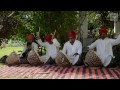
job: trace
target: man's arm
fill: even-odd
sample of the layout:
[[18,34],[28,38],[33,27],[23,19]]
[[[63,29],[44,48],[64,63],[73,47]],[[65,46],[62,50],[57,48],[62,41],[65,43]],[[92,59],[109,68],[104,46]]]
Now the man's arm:
[[56,38],[53,39],[53,43],[56,47],[60,48],[61,47],[60,44]]
[[38,45],[35,43],[33,43],[33,48],[35,52],[38,52]]
[[97,41],[93,42],[90,46],[89,44],[88,49],[94,49],[97,45]]
[[63,49],[63,52],[66,53],[67,53],[67,47],[65,42]]
[[46,48],[46,42],[41,42],[43,41],[39,38],[41,37],[38,37],[38,44],[42,46],[45,46]]
[[111,44],[114,46],[114,45],[118,45],[120,42],[120,34],[117,39],[110,39]]
[[81,41],[78,46],[78,54],[81,55],[82,51],[82,46]]

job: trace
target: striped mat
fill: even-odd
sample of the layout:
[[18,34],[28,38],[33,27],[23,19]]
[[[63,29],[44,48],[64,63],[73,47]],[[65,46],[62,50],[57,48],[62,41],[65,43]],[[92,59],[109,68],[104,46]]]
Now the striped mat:
[[120,79],[120,68],[90,68],[82,66],[78,66],[66,67],[62,67],[54,65],[46,65],[36,66],[32,66],[28,64],[22,64],[20,65],[10,66],[6,66],[6,65],[0,68],[0,78],[4,78],[19,79],[25,79],[23,78],[32,79]]

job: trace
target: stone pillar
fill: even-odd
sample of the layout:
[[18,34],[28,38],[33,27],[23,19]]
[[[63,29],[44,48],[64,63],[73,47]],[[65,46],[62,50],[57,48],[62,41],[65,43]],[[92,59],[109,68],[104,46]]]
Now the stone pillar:
[[82,24],[81,28],[82,32],[82,36],[84,39],[88,37],[88,25],[87,16],[86,18],[87,11],[82,11],[82,15],[83,15],[81,19],[83,21]]
[[83,19],[84,20],[81,27],[82,32],[81,33],[83,40],[83,52],[86,51],[88,45],[89,45],[95,40],[92,38],[88,38],[88,23],[86,13],[87,15],[87,11],[83,11],[82,14],[83,14],[81,20]]

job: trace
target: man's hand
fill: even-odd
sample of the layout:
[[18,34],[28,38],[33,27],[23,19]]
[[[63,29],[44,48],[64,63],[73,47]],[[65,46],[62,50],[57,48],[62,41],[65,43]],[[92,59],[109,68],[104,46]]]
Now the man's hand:
[[80,54],[76,53],[72,56],[76,56]]
[[52,35],[52,39],[56,38],[54,37],[56,36]]
[[53,40],[55,37],[55,35],[51,33],[52,37]]

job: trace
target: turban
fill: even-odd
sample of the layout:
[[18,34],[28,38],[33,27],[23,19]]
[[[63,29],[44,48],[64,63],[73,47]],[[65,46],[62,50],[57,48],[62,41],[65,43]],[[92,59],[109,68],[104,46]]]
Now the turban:
[[76,33],[74,31],[70,31],[68,34],[68,37],[75,38],[76,38]]
[[47,42],[51,42],[52,40],[52,35],[47,35],[46,34],[45,39]]
[[34,40],[34,35],[32,34],[27,34],[26,37],[27,40]]
[[108,32],[107,28],[103,26],[101,26],[99,30],[99,34],[106,33]]

